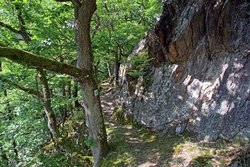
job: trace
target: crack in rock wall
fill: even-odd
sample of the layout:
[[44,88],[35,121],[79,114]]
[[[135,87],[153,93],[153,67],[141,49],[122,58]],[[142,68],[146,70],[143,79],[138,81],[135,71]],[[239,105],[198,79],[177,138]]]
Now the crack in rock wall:
[[[133,115],[137,121],[147,126],[163,132],[168,133],[174,129],[179,133],[186,129],[197,133],[200,139],[213,140],[220,138],[231,139],[240,133],[248,137],[250,136],[250,47],[250,3],[246,0],[169,0],[164,3],[163,11],[160,19],[153,30],[150,31],[146,39],[136,48],[131,56],[140,56],[140,50],[147,51],[149,55],[153,60],[151,71],[152,75],[146,77],[153,77],[153,83],[147,90],[143,86],[143,77],[139,77],[134,90],[129,90],[131,83],[123,70],[123,82],[121,99],[128,113]],[[122,68],[128,71],[130,68]]]

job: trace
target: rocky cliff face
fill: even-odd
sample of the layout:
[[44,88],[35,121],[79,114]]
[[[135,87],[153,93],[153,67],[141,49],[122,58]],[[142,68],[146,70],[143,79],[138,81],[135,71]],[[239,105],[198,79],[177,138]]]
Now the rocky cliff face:
[[225,138],[229,139],[241,133],[249,137],[250,135],[250,28],[250,4],[248,0],[167,0],[164,4],[163,12],[158,22],[155,27],[134,51],[131,56],[140,56],[140,52],[146,50],[151,58],[153,58],[153,67],[147,77],[151,77],[153,81],[152,85],[146,89],[143,86],[143,77],[138,78],[135,89],[129,89],[133,83],[127,77],[123,77],[122,98],[123,103],[129,114],[132,114],[137,121],[147,126],[166,133],[173,129],[178,133],[187,130],[197,132],[200,139],[213,140],[220,138]]

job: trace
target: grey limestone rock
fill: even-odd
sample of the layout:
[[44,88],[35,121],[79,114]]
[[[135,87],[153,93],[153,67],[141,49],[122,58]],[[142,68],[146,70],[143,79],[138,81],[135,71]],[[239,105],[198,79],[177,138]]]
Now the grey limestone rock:
[[147,50],[150,57],[154,59],[149,77],[153,79],[152,85],[148,89],[143,88],[142,77],[137,80],[135,89],[129,90],[131,82],[126,77],[126,72],[123,74],[122,99],[124,106],[130,114],[132,114],[137,121],[147,126],[167,133],[169,129],[178,127],[182,122],[187,122],[185,128],[190,131],[197,132],[200,139],[213,140],[220,138],[231,139],[241,132],[249,138],[250,134],[250,40],[250,3],[246,0],[172,0],[165,2],[161,18],[153,30],[149,32],[147,39],[142,42],[143,46],[133,52],[133,56],[140,56],[140,50]]

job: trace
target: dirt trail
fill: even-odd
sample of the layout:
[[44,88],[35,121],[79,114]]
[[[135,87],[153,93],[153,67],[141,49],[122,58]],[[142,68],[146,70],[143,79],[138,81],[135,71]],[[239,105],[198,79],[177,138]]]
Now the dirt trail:
[[107,130],[109,143],[112,151],[108,157],[112,162],[108,162],[107,166],[111,165],[120,166],[131,166],[148,167],[165,166],[169,166],[167,160],[171,159],[173,151],[173,147],[184,140],[180,136],[170,139],[172,140],[167,140],[163,137],[159,137],[155,132],[152,132],[145,128],[139,127],[135,127],[132,125],[124,125],[117,122],[111,119],[112,113],[117,105],[117,100],[111,92],[101,96],[102,106],[106,123]]
[[246,147],[239,146],[238,143],[227,143],[223,142],[207,143],[198,142],[188,133],[181,135],[172,135],[170,136],[158,134],[148,129],[130,124],[121,124],[111,118],[114,110],[118,105],[118,99],[115,97],[114,92],[110,91],[101,97],[102,104],[109,144],[111,150],[110,153],[104,161],[103,166],[106,167],[114,166],[121,167],[167,167],[165,166],[175,167],[198,166],[209,166],[224,166],[230,163],[233,159],[237,159],[238,154],[229,155],[232,153],[239,152],[247,152]]

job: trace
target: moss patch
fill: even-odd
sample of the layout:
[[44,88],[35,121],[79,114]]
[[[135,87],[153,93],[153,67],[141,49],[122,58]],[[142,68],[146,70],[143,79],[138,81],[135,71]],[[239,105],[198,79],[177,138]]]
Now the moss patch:
[[144,127],[137,127],[130,124],[116,124],[106,123],[110,149],[110,154],[104,159],[103,164],[104,167],[115,166],[138,166],[144,164],[154,164],[158,162],[158,164],[164,165],[168,164],[167,159],[171,159],[172,154],[174,153],[174,147],[183,142],[187,137],[173,136],[159,136],[154,132]]

